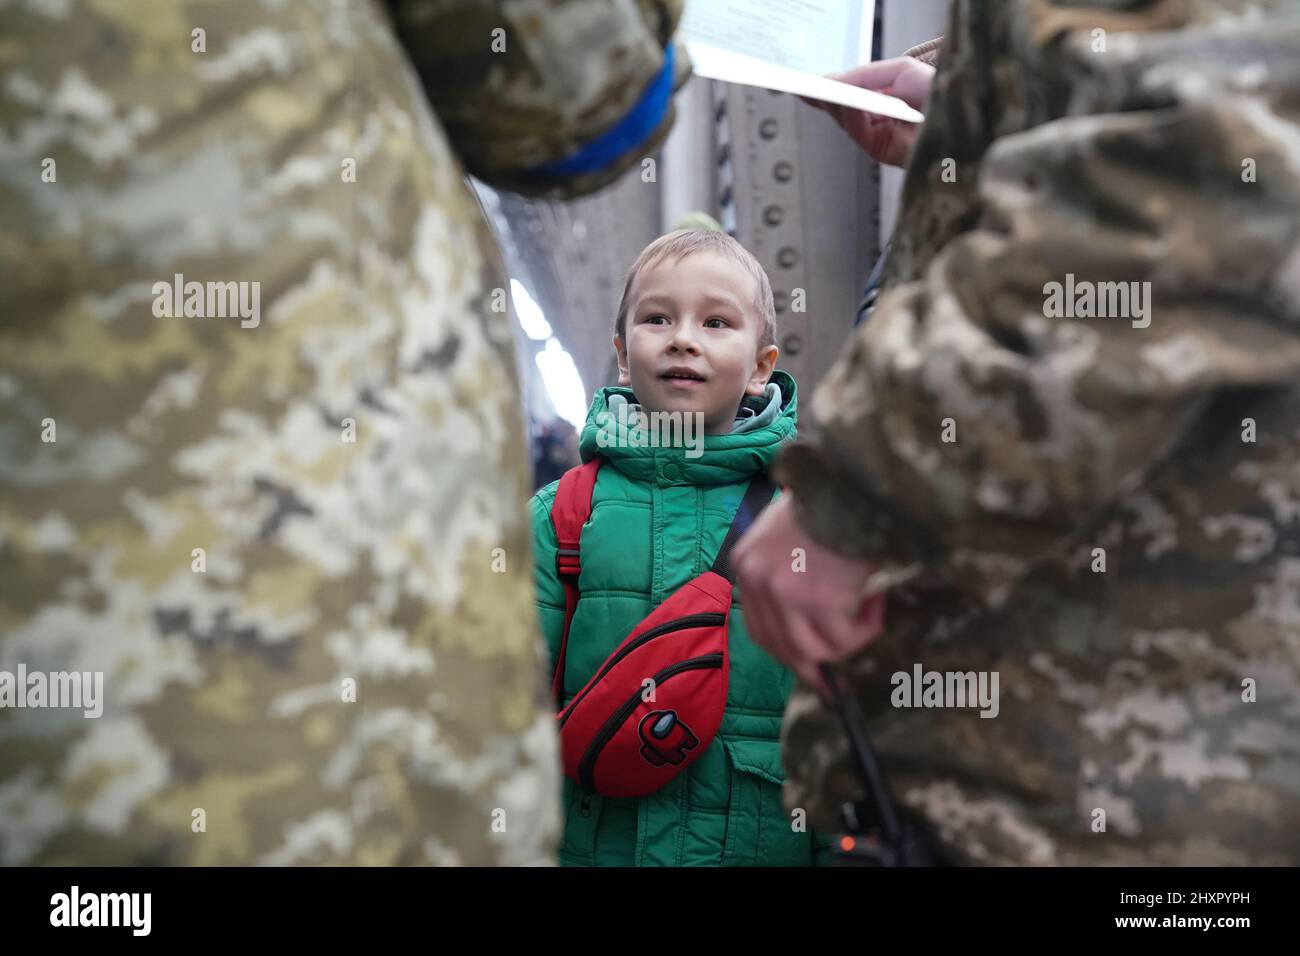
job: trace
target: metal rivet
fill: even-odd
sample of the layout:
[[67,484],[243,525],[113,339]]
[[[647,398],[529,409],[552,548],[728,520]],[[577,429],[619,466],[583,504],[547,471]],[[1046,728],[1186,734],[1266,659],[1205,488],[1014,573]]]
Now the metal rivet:
[[792,356],[799,354],[803,346],[802,338],[796,334],[790,334],[783,339],[782,348],[785,353]]
[[797,252],[794,248],[786,246],[779,249],[777,256],[777,261],[780,266],[784,268],[790,268],[797,264],[799,257]]
[[784,312],[788,303],[788,293],[777,289],[774,293],[774,309],[778,314]]
[[777,135],[778,125],[775,119],[769,118],[761,121],[759,128],[759,133],[762,138],[768,140],[774,139]]
[[763,215],[764,221],[768,226],[778,226],[783,222],[784,216],[782,208],[777,205],[770,205],[765,208]]
[[780,182],[787,182],[791,180],[793,176],[793,166],[790,162],[782,160],[776,163],[773,169],[773,174],[775,179]]

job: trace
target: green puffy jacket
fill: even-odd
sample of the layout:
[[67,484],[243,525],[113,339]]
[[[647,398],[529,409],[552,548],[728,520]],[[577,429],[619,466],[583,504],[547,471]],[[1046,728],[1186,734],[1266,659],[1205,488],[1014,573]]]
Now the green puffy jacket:
[[[574,613],[563,682],[566,702],[586,684],[601,664],[638,623],[679,586],[710,568],[752,476],[767,470],[781,445],[796,434],[796,395],[794,378],[778,370],[771,380],[780,386],[784,402],[761,418],[765,423],[740,433],[703,437],[703,454],[691,458],[683,448],[609,446],[615,433],[605,414],[614,395],[635,402],[629,388],[602,388],[593,402],[580,440],[583,461],[602,455],[606,460],[596,479],[591,517],[583,532],[579,603]],[[726,706],[719,734],[704,754],[666,787],[644,798],[602,798],[565,779],[563,798],[565,826],[559,861],[566,865],[810,865],[823,843],[803,826],[802,814],[786,813],[780,796],[784,778],[778,734],[793,676],[749,640],[738,590],[729,621],[730,673]],[[539,614],[552,662],[558,657],[566,599],[556,572],[556,537],[549,515],[558,482],[553,482],[532,498]],[[765,400],[746,399],[757,410]]]

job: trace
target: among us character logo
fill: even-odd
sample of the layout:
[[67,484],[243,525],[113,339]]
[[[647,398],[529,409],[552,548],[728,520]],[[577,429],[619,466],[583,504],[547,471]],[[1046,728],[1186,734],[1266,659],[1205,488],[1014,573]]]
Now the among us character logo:
[[659,767],[665,764],[680,765],[686,758],[686,752],[698,746],[699,741],[695,734],[681,721],[674,710],[656,710],[645,716],[639,724],[638,733],[643,744],[640,753],[652,766]]

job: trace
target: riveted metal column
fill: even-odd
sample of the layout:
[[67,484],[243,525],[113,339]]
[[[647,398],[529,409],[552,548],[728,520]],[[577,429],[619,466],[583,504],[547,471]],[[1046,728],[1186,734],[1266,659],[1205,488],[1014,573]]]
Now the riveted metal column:
[[781,364],[799,378],[810,333],[808,311],[791,312],[791,302],[806,304],[807,286],[800,182],[796,174],[799,153],[796,134],[796,102],[792,97],[747,87],[730,87],[727,110],[731,134],[731,157],[737,236],[758,259],[771,279],[776,307]]
[[[728,127],[736,237],[754,253],[771,278],[776,306],[781,367],[791,372],[807,390],[827,371],[850,331],[863,285],[878,255],[878,190],[873,166],[827,115],[788,95],[750,88],[715,84],[724,89],[722,109]],[[727,197],[725,177],[720,177],[724,201]]]

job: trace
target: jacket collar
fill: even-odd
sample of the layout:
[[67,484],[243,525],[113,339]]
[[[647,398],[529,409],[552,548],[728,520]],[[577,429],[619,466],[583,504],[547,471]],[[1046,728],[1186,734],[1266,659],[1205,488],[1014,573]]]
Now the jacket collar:
[[748,400],[754,413],[767,423],[724,435],[703,435],[687,430],[685,422],[666,417],[659,419],[659,429],[629,428],[628,415],[617,411],[637,402],[630,388],[616,386],[602,388],[595,394],[579,443],[583,462],[599,456],[631,478],[663,485],[712,485],[736,483],[768,470],[781,446],[795,436],[797,417],[797,389],[792,375],[777,369],[770,380],[781,389],[780,411],[763,415],[768,396]]

